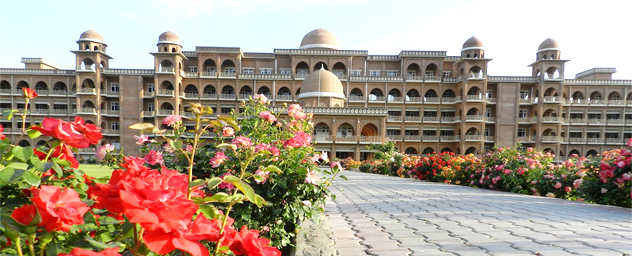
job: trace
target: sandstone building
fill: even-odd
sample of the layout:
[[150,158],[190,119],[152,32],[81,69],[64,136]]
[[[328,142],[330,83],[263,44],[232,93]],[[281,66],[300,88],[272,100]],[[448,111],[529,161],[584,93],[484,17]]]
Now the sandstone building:
[[[144,69],[120,69],[111,67],[105,39],[93,30],[83,32],[77,42],[75,70],[64,70],[46,60],[38,58],[22,58],[25,69],[0,68],[0,109],[23,108],[22,87],[34,88],[40,96],[31,105],[27,125],[36,124],[47,116],[70,120],[77,115],[103,128],[103,144],[110,143],[126,149],[129,154],[135,146],[135,131],[124,128],[139,122],[160,123],[164,117],[174,114],[190,116],[185,110],[193,102],[210,106],[219,114],[238,109],[241,101],[256,93],[268,95],[274,108],[280,108],[283,103],[300,103],[306,111],[314,113],[316,148],[341,158],[351,156],[357,160],[371,157],[365,145],[394,141],[398,149],[410,155],[444,151],[480,154],[496,145],[511,146],[517,143],[552,152],[562,158],[571,154],[588,155],[620,147],[632,136],[632,80],[612,80],[613,68],[595,68],[579,73],[572,79],[566,74],[559,44],[550,38],[543,41],[535,51],[532,73],[526,76],[488,76],[488,63],[493,60],[486,55],[483,43],[475,37],[466,40],[459,56],[447,56],[445,51],[402,51],[396,55],[371,55],[365,50],[343,50],[336,36],[328,30],[318,29],[307,33],[297,49],[276,49],[271,53],[243,52],[239,47],[215,47],[197,46],[194,51],[184,51],[179,37],[170,30],[159,35],[152,68]],[[0,123],[5,127],[5,134],[14,141],[18,141],[22,123],[17,120],[7,121],[3,118]],[[22,136],[19,145],[35,145],[46,143],[43,139],[32,140]],[[85,157],[94,156],[94,147],[79,151]]]

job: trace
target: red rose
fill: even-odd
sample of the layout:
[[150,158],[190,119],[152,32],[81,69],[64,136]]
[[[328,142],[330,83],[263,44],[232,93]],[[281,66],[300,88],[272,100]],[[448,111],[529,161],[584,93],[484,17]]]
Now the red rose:
[[73,250],[68,254],[60,254],[57,256],[118,256],[122,255],[118,253],[119,249],[120,248],[116,247],[114,248],[110,248],[103,250],[99,252],[95,252],[90,250],[79,248],[73,248]]
[[53,137],[74,148],[86,148],[91,144],[97,144],[99,140],[103,137],[99,128],[92,124],[84,124],[84,121],[81,117],[77,116],[74,122],[67,122],[53,118],[44,118],[40,126],[33,126],[30,128],[39,131],[44,135]]
[[3,126],[1,124],[0,126],[0,140],[3,140],[7,137],[3,134],[2,133],[4,130]]
[[37,208],[42,218],[42,222],[37,226],[44,226],[46,230],[50,232],[60,230],[65,232],[69,231],[72,225],[84,223],[83,218],[84,214],[90,209],[83,201],[82,203],[78,193],[69,188],[62,188],[55,186],[42,185],[40,189],[32,189],[33,196],[32,200]]
[[259,232],[256,230],[250,230],[244,225],[239,232],[236,233],[233,242],[229,247],[232,252],[236,255],[261,256],[280,256],[281,252],[275,247],[269,246],[270,240],[263,238],[259,238]]
[[31,100],[37,97],[38,95],[34,90],[26,87],[24,87],[22,88],[23,92],[23,97]]
[[[62,144],[61,146],[55,147],[50,155],[49,160],[52,158],[58,158],[62,160],[66,160],[70,162],[72,168],[78,168],[79,166],[78,162],[74,156],[71,148],[67,144]],[[40,160],[46,159],[47,153],[39,151],[37,148],[34,148],[34,154],[37,155]],[[44,173],[43,176],[49,176],[57,173],[51,168]]]
[[203,214],[199,214],[195,221],[189,221],[189,224],[171,232],[165,232],[160,229],[153,231],[145,231],[143,239],[150,250],[159,254],[167,254],[177,249],[185,251],[194,256],[208,256],[209,252],[207,248],[198,241],[202,240],[213,242],[221,241],[220,246],[227,246],[230,241],[227,237],[232,238],[236,232],[232,227],[232,219],[228,220],[223,234],[220,234],[220,228],[222,221],[218,219],[208,220]]
[[14,220],[23,225],[28,226],[33,220],[37,213],[35,205],[25,205],[16,209],[12,212],[11,216]]

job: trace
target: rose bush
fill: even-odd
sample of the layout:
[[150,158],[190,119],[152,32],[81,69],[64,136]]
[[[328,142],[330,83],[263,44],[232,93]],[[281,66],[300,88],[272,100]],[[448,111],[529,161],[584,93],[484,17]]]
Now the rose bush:
[[[0,183],[2,195],[0,253],[22,255],[119,255],[121,251],[133,255],[180,254],[185,252],[191,255],[282,255],[276,246],[285,244],[277,237],[271,236],[276,242],[260,236],[260,232],[272,233],[272,229],[288,226],[278,222],[271,223],[266,212],[294,210],[293,217],[304,218],[321,211],[329,182],[335,177],[339,169],[335,165],[329,179],[320,180],[318,165],[313,159],[325,159],[310,148],[311,118],[295,106],[290,106],[290,123],[265,115],[262,121],[271,125],[263,131],[258,120],[242,120],[228,116],[219,116],[217,120],[206,118],[213,110],[194,103],[190,109],[194,117],[190,118],[171,116],[162,122],[171,129],[163,130],[146,123],[130,126],[145,133],[137,137],[137,144],[142,145],[145,157],[127,157],[107,144],[99,147],[97,157],[116,169],[109,179],[95,179],[80,172],[73,150],[96,144],[102,137],[100,129],[77,118],[72,123],[50,118],[24,132],[33,138],[43,135],[52,137],[47,144],[36,148],[13,145],[4,136],[0,136]],[[261,95],[244,106],[255,115],[267,108]],[[217,134],[217,138],[203,147],[201,136],[210,132]],[[10,118],[15,114],[26,116],[28,111],[11,110],[2,114]],[[287,194],[278,198],[271,196],[284,191],[276,187],[284,187]],[[230,129],[239,136],[230,143]],[[216,158],[214,162],[200,157],[207,154]],[[25,93],[26,103],[36,95]],[[16,163],[27,164],[27,169],[16,167]],[[186,127],[185,122],[194,122],[194,128]],[[194,168],[201,158],[204,167]],[[166,143],[159,145],[155,140],[160,138]],[[255,225],[270,222],[269,226]],[[298,220],[292,218],[291,227]],[[151,133],[156,139],[147,137]]]

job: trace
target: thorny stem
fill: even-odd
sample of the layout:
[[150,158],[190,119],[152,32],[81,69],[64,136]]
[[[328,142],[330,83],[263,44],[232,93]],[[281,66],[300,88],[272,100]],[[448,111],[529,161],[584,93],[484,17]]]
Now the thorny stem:
[[18,236],[17,235],[15,243],[16,245],[17,252],[19,256],[23,256],[22,247],[21,249],[20,241],[20,237]]

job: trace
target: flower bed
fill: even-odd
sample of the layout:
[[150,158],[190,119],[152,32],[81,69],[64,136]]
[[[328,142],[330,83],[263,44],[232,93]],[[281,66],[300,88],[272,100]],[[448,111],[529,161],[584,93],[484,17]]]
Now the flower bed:
[[[341,168],[335,161],[332,165],[333,172],[322,173],[318,168],[318,162],[328,162],[326,154],[315,153],[311,144],[311,116],[305,114],[298,105],[288,106],[288,121],[279,118],[279,114],[267,111],[268,100],[262,95],[257,95],[243,106],[245,111],[211,120],[204,117],[213,113],[210,107],[194,104],[188,109],[195,117],[183,120],[181,116],[169,116],[162,122],[169,129],[162,129],[147,123],[130,126],[142,132],[136,138],[144,157],[128,157],[108,144],[98,147],[96,157],[115,168],[110,178],[95,179],[78,171],[79,164],[74,155],[75,149],[95,145],[102,137],[100,129],[78,117],[72,123],[46,117],[40,126],[34,126],[23,132],[32,138],[44,135],[52,138],[46,145],[35,148],[12,145],[0,131],[0,182],[2,198],[0,253],[16,255],[118,255],[121,251],[133,255],[181,254],[198,255],[282,255],[278,248],[291,246],[290,242],[297,229],[295,223],[322,211],[328,187]],[[26,87],[25,91],[26,109],[3,112],[9,119],[16,115],[26,118],[29,101],[38,96]],[[201,136],[214,133],[215,137],[203,146]],[[193,121],[195,127],[186,127],[183,121]],[[147,134],[153,135],[165,143],[159,143]],[[19,168],[17,163],[28,165],[27,169]],[[323,179],[319,174],[329,175]]]
[[[553,163],[554,155],[544,152],[537,151],[531,148],[524,149],[514,148],[498,148],[485,154],[480,158],[470,155],[456,155],[450,152],[428,154],[419,158],[407,158],[414,160],[406,162],[399,159],[408,159],[399,153],[393,153],[392,158],[365,162],[361,164],[360,171],[364,172],[404,177],[410,177],[421,180],[476,187],[517,193],[551,197],[632,208],[632,195],[631,188],[632,172],[631,168],[632,154],[629,148],[625,148],[607,151],[600,156],[586,158],[574,156],[561,163]],[[402,174],[412,163],[415,167],[407,171],[407,175]],[[628,142],[628,147],[632,147],[632,138]]]

